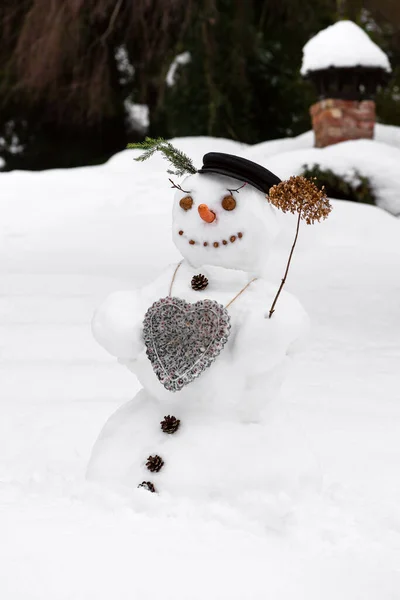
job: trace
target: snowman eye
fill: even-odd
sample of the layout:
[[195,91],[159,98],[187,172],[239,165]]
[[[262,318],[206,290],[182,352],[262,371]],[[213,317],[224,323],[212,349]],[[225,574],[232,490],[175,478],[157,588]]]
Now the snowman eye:
[[236,201],[233,197],[232,195],[227,195],[222,201],[222,206],[225,210],[230,211],[234,210],[236,206]]
[[179,203],[181,208],[186,211],[191,209],[193,205],[193,201],[192,197],[189,196],[185,196],[187,197],[182,198]]

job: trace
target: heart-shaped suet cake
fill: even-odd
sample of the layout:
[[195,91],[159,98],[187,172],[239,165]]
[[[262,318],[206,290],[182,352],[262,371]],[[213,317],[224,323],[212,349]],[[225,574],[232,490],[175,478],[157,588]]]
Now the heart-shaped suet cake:
[[146,313],[143,324],[143,335],[148,357],[156,375],[165,388],[170,391],[178,391],[198,377],[211,365],[222,350],[228,339],[230,331],[230,319],[229,314],[225,307],[210,299],[205,299],[192,304],[176,297],[167,297],[159,300],[152,305]]

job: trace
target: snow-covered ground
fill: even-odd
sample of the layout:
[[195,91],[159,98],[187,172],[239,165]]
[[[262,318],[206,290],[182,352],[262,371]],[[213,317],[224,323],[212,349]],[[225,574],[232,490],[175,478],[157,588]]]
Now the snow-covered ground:
[[[41,173],[17,172],[1,174],[0,325],[0,597],[9,600],[109,600],[171,598],[178,600],[397,600],[400,596],[400,435],[400,221],[380,208],[334,201],[334,211],[326,223],[303,228],[287,288],[298,296],[311,316],[313,327],[309,347],[297,361],[284,387],[282,402],[319,462],[324,480],[323,489],[293,506],[291,516],[280,528],[264,527],[226,505],[198,506],[139,491],[130,503],[83,480],[92,445],[108,416],[139,389],[134,377],[97,346],[91,336],[90,322],[94,309],[109,292],[144,284],[180,257],[171,242],[170,212],[172,196],[161,157],[142,164],[133,162],[134,151],[124,151],[103,166]],[[250,148],[227,140],[187,139],[178,141],[199,166],[206,150],[231,152],[260,160],[269,168],[291,168],[290,155],[312,145],[309,133],[267,153],[267,144]],[[292,232],[291,221],[269,266],[271,278],[278,282]],[[399,173],[392,168],[390,179],[399,186]],[[254,457],[255,469],[267,457]]]

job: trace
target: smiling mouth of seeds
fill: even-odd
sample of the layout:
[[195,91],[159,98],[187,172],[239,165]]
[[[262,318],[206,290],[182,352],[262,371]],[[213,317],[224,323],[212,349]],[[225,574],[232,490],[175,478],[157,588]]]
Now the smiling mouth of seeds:
[[[237,240],[242,238],[243,237],[243,233],[238,231],[237,235],[234,235],[230,236],[228,240],[226,239],[221,240],[223,241],[217,241],[211,242],[205,241],[201,244],[205,247],[210,246],[214,246],[212,247],[217,248],[222,245],[226,247],[229,243],[233,243]],[[199,243],[192,239],[188,240],[189,245],[199,245]],[[181,236],[185,235],[183,230],[179,230],[179,235]]]

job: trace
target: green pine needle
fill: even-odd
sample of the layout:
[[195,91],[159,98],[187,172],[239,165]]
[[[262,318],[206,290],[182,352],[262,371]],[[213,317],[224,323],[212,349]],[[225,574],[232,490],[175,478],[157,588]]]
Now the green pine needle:
[[197,171],[189,157],[181,151],[176,148],[169,142],[162,138],[154,139],[147,136],[143,142],[135,143],[131,143],[127,145],[127,149],[135,149],[144,150],[143,154],[134,159],[137,161],[144,161],[150,158],[156,152],[161,152],[162,156],[171,163],[175,170],[168,170],[167,173],[181,177],[186,173],[195,174]]

